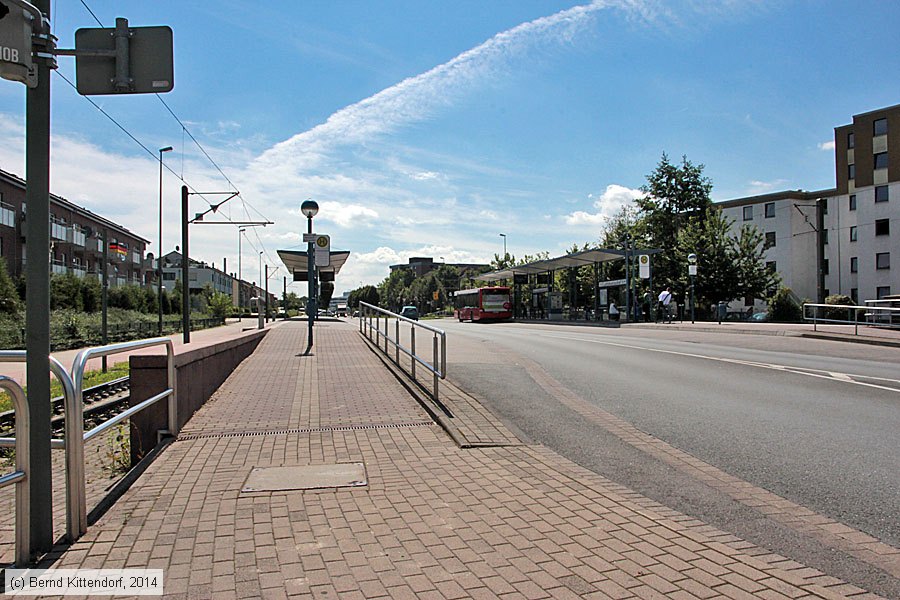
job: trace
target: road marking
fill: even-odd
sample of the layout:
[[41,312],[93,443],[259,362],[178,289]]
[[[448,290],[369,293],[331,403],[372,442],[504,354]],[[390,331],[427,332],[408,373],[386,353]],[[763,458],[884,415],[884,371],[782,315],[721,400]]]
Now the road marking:
[[861,378],[894,383],[900,385],[900,380],[862,375],[855,375],[822,370],[737,359],[711,356],[693,353],[655,348],[649,348],[641,346],[573,336],[539,332],[543,336],[598,344],[674,355],[715,361],[746,366],[776,370],[834,381],[899,393],[900,388],[859,381],[854,378]]

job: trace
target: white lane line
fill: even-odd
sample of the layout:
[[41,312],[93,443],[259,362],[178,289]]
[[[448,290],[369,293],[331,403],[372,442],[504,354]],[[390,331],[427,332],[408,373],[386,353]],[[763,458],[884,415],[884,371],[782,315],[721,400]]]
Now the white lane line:
[[828,371],[774,364],[712,356],[657,348],[651,348],[629,344],[540,332],[542,336],[549,337],[633,349],[715,361],[776,370],[834,381],[900,393],[900,389],[893,387],[858,381],[852,377],[856,377],[872,379],[900,384],[900,380],[830,372]]

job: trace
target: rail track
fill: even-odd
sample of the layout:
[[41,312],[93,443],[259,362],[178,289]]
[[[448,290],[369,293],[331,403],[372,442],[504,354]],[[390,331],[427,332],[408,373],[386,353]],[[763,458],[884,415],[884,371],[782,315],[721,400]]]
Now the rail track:
[[[83,391],[84,405],[85,428],[89,429],[93,423],[105,420],[127,408],[130,395],[130,383],[128,376],[88,388]],[[51,400],[52,410],[51,425],[54,437],[61,437],[64,433],[64,400],[62,396]],[[0,413],[0,435],[8,435],[14,430],[15,414],[13,410]]]

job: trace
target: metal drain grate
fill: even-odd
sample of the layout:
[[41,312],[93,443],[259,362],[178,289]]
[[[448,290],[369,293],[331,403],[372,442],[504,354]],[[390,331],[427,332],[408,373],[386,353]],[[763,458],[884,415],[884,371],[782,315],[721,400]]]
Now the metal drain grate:
[[256,430],[250,431],[227,431],[196,433],[190,433],[178,436],[177,441],[216,438],[246,437],[278,435],[284,435],[294,433],[301,433],[337,432],[363,430],[390,429],[429,426],[435,425],[432,421],[416,421],[414,422],[379,424],[369,424],[323,427],[311,428],[299,428]]

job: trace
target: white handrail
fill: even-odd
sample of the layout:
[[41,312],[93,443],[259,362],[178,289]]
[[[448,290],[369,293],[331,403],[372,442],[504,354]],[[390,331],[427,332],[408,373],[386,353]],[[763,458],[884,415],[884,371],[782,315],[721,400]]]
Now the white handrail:
[[30,534],[30,483],[28,479],[30,471],[30,429],[31,425],[29,409],[24,391],[18,383],[6,376],[0,376],[0,389],[4,390],[12,397],[16,418],[16,471],[0,478],[0,488],[16,483],[15,563],[20,567],[24,567],[31,561]]
[[72,380],[74,387],[74,392],[71,397],[66,397],[66,428],[67,498],[68,536],[70,541],[74,541],[87,531],[86,489],[84,461],[84,443],[107,428],[125,418],[119,415],[97,426],[88,432],[84,432],[83,407],[83,381],[87,363],[92,358],[102,357],[134,350],[162,345],[166,346],[167,356],[167,389],[156,396],[126,411],[130,416],[164,398],[168,398],[168,424],[171,435],[177,435],[177,405],[175,391],[174,348],[171,338],[160,337],[114,344],[82,350],[76,357],[72,367]]
[[[395,349],[396,359],[392,361],[400,367],[399,356],[401,352],[410,357],[411,361],[411,369],[410,376],[416,381],[416,364],[419,363],[433,375],[433,397],[434,401],[439,401],[439,379],[446,379],[446,333],[442,330],[376,306],[360,301],[360,333],[369,339],[390,358],[389,345],[393,345]],[[416,354],[416,339],[415,332],[417,327],[433,333],[433,355],[431,363]],[[402,321],[411,324],[410,335],[410,349],[403,346],[400,341],[400,330],[399,325]],[[391,339],[388,324],[388,318],[396,318],[395,338]],[[384,331],[382,332],[377,315],[383,315],[385,320]],[[383,336],[385,348],[381,349],[380,340]],[[376,321],[374,328],[372,321],[374,317]]]

